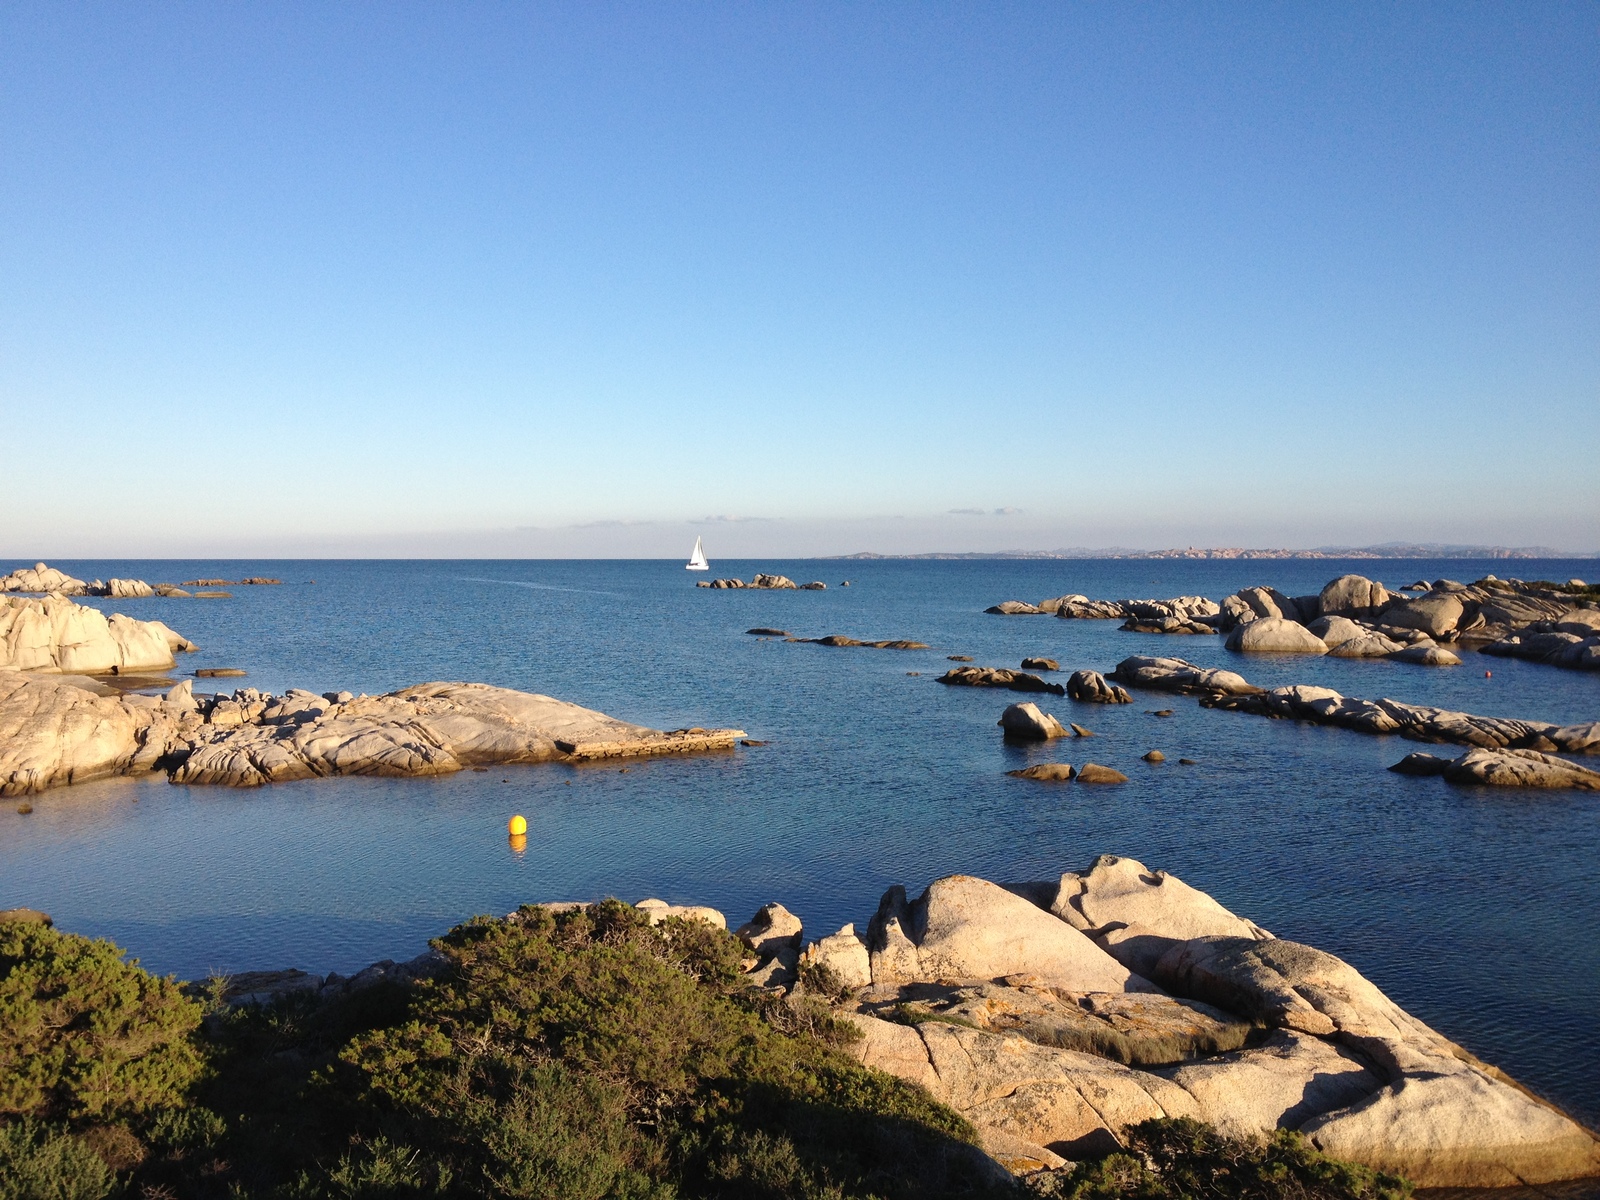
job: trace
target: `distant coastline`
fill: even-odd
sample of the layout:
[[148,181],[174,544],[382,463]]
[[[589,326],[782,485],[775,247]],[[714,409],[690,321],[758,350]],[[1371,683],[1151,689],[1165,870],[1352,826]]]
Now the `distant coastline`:
[[1570,552],[1542,546],[1528,547],[1387,543],[1363,547],[1323,547],[1308,549],[1266,548],[1176,548],[1150,550],[1116,547],[1095,549],[1078,547],[1048,551],[1013,550],[996,552],[942,552],[911,554],[860,553],[818,557],[833,560],[1001,560],[1030,559],[1071,560],[1094,559],[1187,559],[1258,560],[1307,559],[1451,559],[1474,560],[1503,559],[1587,559],[1600,557],[1600,551]]

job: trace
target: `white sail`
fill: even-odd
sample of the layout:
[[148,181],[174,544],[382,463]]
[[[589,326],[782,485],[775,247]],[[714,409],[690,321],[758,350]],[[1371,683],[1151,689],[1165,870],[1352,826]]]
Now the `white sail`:
[[690,559],[686,566],[687,570],[709,570],[709,565],[703,550],[701,539],[697,536],[696,542]]

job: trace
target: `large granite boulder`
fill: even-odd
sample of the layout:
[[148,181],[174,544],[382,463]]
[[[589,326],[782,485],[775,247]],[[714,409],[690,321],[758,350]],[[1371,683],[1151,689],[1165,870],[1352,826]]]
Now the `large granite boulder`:
[[1226,598],[1219,605],[1222,628],[1226,630],[1262,619],[1286,619],[1297,621],[1316,617],[1318,613],[1303,614],[1295,600],[1270,587],[1249,587]]
[[1068,731],[1053,715],[1045,713],[1031,702],[1007,706],[997,724],[1004,730],[1006,738],[1024,741],[1036,741],[1068,736]]
[[80,674],[124,673],[163,670],[175,665],[174,651],[194,651],[197,647],[159,621],[138,621],[120,614],[109,616],[60,596],[35,599],[0,596],[0,666],[29,671]]
[[30,568],[21,568],[5,576],[0,576],[0,592],[17,592],[42,594],[81,595],[86,593],[88,586],[84,581],[72,577],[41,562]]
[[[1128,859],[1107,856],[1056,884],[1022,884],[1006,890],[961,875],[939,881],[913,906],[898,887],[886,894],[869,932],[871,985],[852,993],[840,1014],[865,1034],[853,1051],[867,1064],[919,1083],[974,1123],[985,1146],[1018,1172],[1114,1150],[1130,1126],[1151,1117],[1194,1117],[1238,1136],[1259,1136],[1277,1128],[1298,1129],[1330,1155],[1404,1174],[1423,1187],[1536,1184],[1600,1175],[1600,1148],[1592,1134],[1398,1007],[1348,963],[1311,947],[1277,939],[1178,880]],[[1105,966],[1085,950],[1127,948],[1116,936],[1134,928],[1167,944],[1156,966],[1157,988],[1133,970],[1107,988],[1084,985]],[[1040,915],[1083,940],[1064,944],[1036,923]],[[1244,1039],[1250,1025],[1271,1031]]]
[[[1474,749],[1444,764],[1438,772],[1448,781],[1453,783],[1525,788],[1600,791],[1600,773],[1549,754],[1523,749]],[[1401,773],[1424,773],[1414,770]]]
[[124,772],[141,748],[140,727],[132,712],[114,697],[99,696],[84,687],[49,676],[38,677],[11,670],[0,670],[0,795],[21,795],[60,785],[106,777]]
[[1459,594],[1431,592],[1419,597],[1396,600],[1382,610],[1380,621],[1386,625],[1419,630],[1436,639],[1447,637],[1455,633],[1461,622],[1465,609]]
[[1318,598],[1318,615],[1369,615],[1382,609],[1391,601],[1392,595],[1382,584],[1355,574],[1348,574],[1335,579],[1324,586]]
[[1229,635],[1225,644],[1229,650],[1250,653],[1290,653],[1323,654],[1328,653],[1328,647],[1323,640],[1305,626],[1291,619],[1264,617],[1235,627]]
[[1017,974],[1035,975],[1047,985],[1082,992],[1151,990],[1146,984],[1081,932],[1027,900],[995,884],[970,876],[957,875],[935,880],[917,900],[908,904],[903,888],[889,889],[868,929],[873,985],[928,982],[990,980]]

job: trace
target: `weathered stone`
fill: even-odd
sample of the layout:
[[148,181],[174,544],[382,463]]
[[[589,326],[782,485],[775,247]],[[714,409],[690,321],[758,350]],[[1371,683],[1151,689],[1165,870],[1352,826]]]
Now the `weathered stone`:
[[0,596],[0,668],[10,667],[26,671],[94,674],[166,669],[174,664],[174,651],[194,651],[196,646],[158,621],[137,621],[117,613],[108,618],[99,611],[56,595],[40,599]]
[[949,669],[937,682],[948,685],[999,688],[1022,692],[1045,693],[1057,695],[1064,695],[1066,690],[1062,685],[1046,681],[1035,675],[1009,669],[968,666]]
[[1423,777],[1441,775],[1450,764],[1450,760],[1424,752],[1414,752],[1407,755],[1399,762],[1388,768],[1389,771],[1403,775]]
[[1038,763],[1025,768],[1006,772],[1007,776],[1038,781],[1061,782],[1069,781],[1075,777],[1076,773],[1073,767],[1066,763]]
[[634,907],[648,916],[650,924],[655,925],[671,918],[701,921],[720,929],[727,929],[725,917],[719,910],[707,906],[689,905],[671,905],[655,897],[637,901]]
[[801,955],[801,967],[815,966],[823,968],[842,986],[853,989],[868,986],[871,982],[870,955],[866,944],[856,932],[852,922],[843,926],[839,931],[810,944]]
[[781,904],[774,902],[764,906],[745,924],[735,931],[735,935],[759,956],[768,956],[785,947],[798,949],[803,931],[801,921]]
[[1142,756],[1143,761],[1158,764],[1166,761],[1166,757],[1163,752],[1157,749],[1152,749]]
[[1453,783],[1528,788],[1600,791],[1600,772],[1585,768],[1549,754],[1523,749],[1474,749],[1445,764],[1440,772],[1446,780]]
[[986,609],[985,613],[999,615],[1041,615],[1043,610],[1037,606],[1016,600],[1007,600]]
[[1066,686],[1066,694],[1072,699],[1084,702],[1116,704],[1131,703],[1131,696],[1124,688],[1110,683],[1098,671],[1080,670],[1073,673]]
[[1128,778],[1125,774],[1112,768],[1091,762],[1088,762],[1080,769],[1077,776],[1078,782],[1085,784],[1111,784],[1128,782]]
[[1131,686],[1185,694],[1201,694],[1242,695],[1258,693],[1262,690],[1249,684],[1239,675],[1230,671],[1200,668],[1180,659],[1133,656],[1119,663],[1111,678]]
[[1382,609],[1393,597],[1383,585],[1359,575],[1347,574],[1324,585],[1318,598],[1318,615],[1339,614],[1366,614]]
[[[1149,985],[1100,949],[1084,934],[1012,892],[976,877],[958,875],[936,880],[916,902],[906,905],[903,889],[887,892],[869,929],[874,985],[993,979],[1020,973],[1038,975],[1045,985],[1083,992],[1149,990]],[[892,945],[891,922],[910,947]],[[892,961],[881,957],[884,951],[893,951]]]
[[1320,637],[1292,619],[1264,617],[1238,626],[1230,633],[1225,644],[1229,650],[1251,653],[1292,653],[1325,654],[1329,649]]
[[1022,659],[1020,666],[1022,670],[1027,671],[1039,670],[1050,671],[1060,671],[1060,665],[1058,661],[1044,657],[1030,657]]
[[1432,592],[1419,597],[1396,600],[1382,610],[1381,620],[1384,624],[1421,630],[1434,638],[1446,637],[1456,631],[1464,612],[1462,600],[1455,594]]
[[9,592],[68,595],[81,595],[87,592],[87,584],[41,562],[31,568],[22,568],[0,578],[0,593]]
[[1007,706],[997,724],[1004,729],[1006,737],[1021,740],[1043,740],[1067,736],[1067,731],[1053,715],[1044,713],[1034,703],[1026,702]]
[[797,590],[797,586],[793,581],[782,575],[758,573],[748,586],[757,589]]

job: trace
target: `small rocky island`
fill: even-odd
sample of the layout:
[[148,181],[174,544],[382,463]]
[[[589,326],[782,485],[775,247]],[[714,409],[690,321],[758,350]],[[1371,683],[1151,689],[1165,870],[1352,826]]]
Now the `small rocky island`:
[[1050,615],[1072,619],[1123,619],[1122,629],[1132,632],[1178,634],[1226,633],[1228,649],[1244,653],[1305,653],[1347,658],[1385,659],[1431,666],[1460,665],[1451,645],[1578,670],[1600,670],[1600,589],[1576,579],[1563,584],[1499,579],[1491,575],[1470,585],[1446,579],[1417,583],[1399,593],[1363,576],[1351,574],[1329,581],[1318,594],[1292,597],[1266,586],[1249,587],[1216,602],[1194,595],[1162,600],[1093,600],[1075,593],[1031,604],[1011,599],[985,610],[996,615]]
[[162,671],[174,665],[174,653],[197,648],[163,624],[104,614],[59,595],[40,599],[0,597],[0,795],[19,795],[110,776],[166,771],[172,782],[243,786],[337,775],[425,776],[449,773],[471,766],[643,756],[732,748],[743,730],[694,728],[660,732],[550,697],[476,683],[428,682],[379,697],[291,690],[279,697],[247,687],[228,695],[195,695],[188,680],[157,696],[115,690],[104,678],[131,671]]

